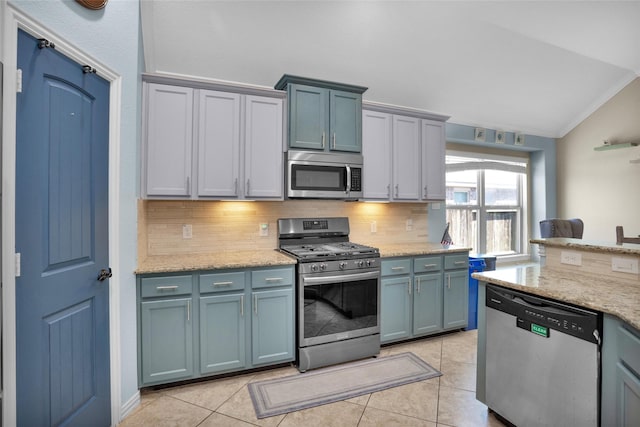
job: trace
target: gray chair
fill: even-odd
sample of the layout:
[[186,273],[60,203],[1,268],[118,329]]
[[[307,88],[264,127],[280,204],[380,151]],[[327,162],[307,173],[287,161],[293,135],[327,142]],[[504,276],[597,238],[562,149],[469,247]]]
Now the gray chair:
[[640,235],[637,237],[625,237],[624,235],[624,231],[622,226],[617,226],[616,229],[616,245],[620,245],[624,243],[629,243],[640,244]]
[[571,219],[548,219],[540,221],[540,230],[542,238],[559,237],[582,239],[584,227],[583,220],[576,218]]

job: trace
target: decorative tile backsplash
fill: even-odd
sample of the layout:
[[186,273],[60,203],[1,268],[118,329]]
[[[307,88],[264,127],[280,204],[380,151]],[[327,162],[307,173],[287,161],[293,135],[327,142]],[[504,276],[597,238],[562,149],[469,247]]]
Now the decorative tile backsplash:
[[[144,258],[148,256],[196,253],[210,253],[231,250],[275,249],[277,245],[277,219],[291,217],[318,217],[347,216],[350,220],[350,239],[355,242],[373,245],[387,243],[399,244],[406,243],[423,243],[427,241],[427,203],[376,203],[323,200],[291,200],[280,202],[208,201],[170,201],[138,200],[138,227],[139,257]],[[190,225],[192,238],[183,238],[183,225]],[[268,236],[260,236],[260,224],[268,224]]]

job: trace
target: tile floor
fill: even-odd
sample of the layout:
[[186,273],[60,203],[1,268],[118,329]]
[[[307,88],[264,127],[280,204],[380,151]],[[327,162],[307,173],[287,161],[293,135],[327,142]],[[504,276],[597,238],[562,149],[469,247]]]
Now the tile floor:
[[299,374],[293,366],[153,391],[142,391],[140,406],[121,423],[121,427],[146,426],[161,427],[165,426],[194,427],[247,427],[256,426],[273,427],[312,426],[333,427],[379,427],[400,426],[447,427],[503,426],[486,407],[475,399],[476,359],[477,330],[472,330],[383,347],[380,356],[411,351],[443,373],[441,377],[405,385],[343,401],[273,417],[257,420],[246,383],[281,376]]

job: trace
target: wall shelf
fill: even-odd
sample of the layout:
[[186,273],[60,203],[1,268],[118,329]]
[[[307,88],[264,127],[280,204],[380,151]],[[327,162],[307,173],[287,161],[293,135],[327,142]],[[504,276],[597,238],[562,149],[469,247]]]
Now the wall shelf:
[[620,143],[613,143],[605,140],[601,146],[595,147],[594,148],[595,151],[604,151],[614,149],[624,148],[635,147],[639,145],[640,145],[640,142]]

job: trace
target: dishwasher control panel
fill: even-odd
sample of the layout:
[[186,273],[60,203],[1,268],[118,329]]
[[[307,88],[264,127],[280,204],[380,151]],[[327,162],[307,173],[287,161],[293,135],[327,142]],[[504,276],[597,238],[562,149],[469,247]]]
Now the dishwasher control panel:
[[543,337],[549,337],[555,330],[593,343],[600,344],[600,334],[602,317],[599,313],[574,307],[560,302],[546,299],[524,293],[492,286],[486,286],[486,306],[516,316],[516,326]]

